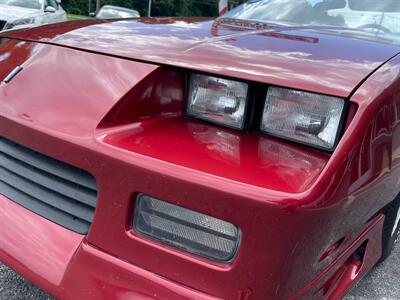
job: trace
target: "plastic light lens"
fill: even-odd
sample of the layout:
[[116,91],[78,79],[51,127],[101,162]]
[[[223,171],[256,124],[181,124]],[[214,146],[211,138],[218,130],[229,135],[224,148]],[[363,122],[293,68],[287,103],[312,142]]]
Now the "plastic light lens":
[[306,144],[315,146],[322,149],[328,150],[332,150],[335,146],[345,103],[343,99],[334,97],[293,90],[273,87],[268,90],[262,119],[261,130],[267,133]]
[[22,19],[16,20],[7,24],[6,25],[4,29],[11,29],[18,26],[24,26],[32,24],[36,23],[35,22],[35,18],[26,18]]
[[219,124],[238,129],[244,129],[245,113],[247,103],[248,83],[199,74],[190,74],[189,98],[187,112],[191,116]]
[[219,261],[228,261],[233,258],[237,250],[239,242],[239,231],[236,226],[224,221],[199,213],[141,194],[138,196],[135,207],[135,211],[134,226],[137,231],[160,241],[185,250],[189,252]]

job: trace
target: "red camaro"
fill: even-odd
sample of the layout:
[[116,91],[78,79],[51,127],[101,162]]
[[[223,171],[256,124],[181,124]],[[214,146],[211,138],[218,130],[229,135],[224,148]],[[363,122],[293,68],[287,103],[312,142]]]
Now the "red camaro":
[[0,33],[0,260],[49,293],[61,299],[339,299],[375,265],[390,254],[399,230],[400,178],[400,1],[393,0],[252,0],[215,20],[157,18],[111,21],[91,20]]

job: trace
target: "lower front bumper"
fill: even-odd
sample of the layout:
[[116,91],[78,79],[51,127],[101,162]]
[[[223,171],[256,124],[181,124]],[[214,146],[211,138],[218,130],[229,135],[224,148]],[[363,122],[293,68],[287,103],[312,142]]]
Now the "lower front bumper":
[[88,244],[83,236],[76,234],[53,223],[0,196],[0,261],[7,265],[35,284],[59,299],[198,299],[217,299],[205,294],[183,286],[121,260],[97,249]]
[[[88,244],[84,237],[61,227],[31,212],[0,195],[0,261],[9,266],[41,288],[60,299],[218,299],[202,292],[191,289],[133,265],[106,253]],[[328,268],[290,299],[338,299],[356,284],[358,280],[370,270],[379,258],[383,216],[379,216],[372,222],[358,239],[337,257]],[[365,249],[363,257],[358,260],[353,254],[364,245]],[[241,295],[240,299],[247,299],[249,295]]]
[[342,299],[350,289],[354,287],[376,264],[380,259],[382,251],[381,247],[383,223],[385,218],[383,214],[379,214],[375,219],[371,221],[361,235],[348,247],[336,257],[332,263],[320,274],[294,295],[289,300],[300,299],[327,299],[331,300]]

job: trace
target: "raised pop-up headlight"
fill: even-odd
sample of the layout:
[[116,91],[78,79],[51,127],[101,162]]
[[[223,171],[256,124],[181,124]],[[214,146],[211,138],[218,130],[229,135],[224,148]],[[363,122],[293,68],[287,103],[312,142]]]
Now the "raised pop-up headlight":
[[247,102],[248,88],[248,84],[243,82],[205,75],[199,74],[191,74],[190,76],[188,105],[187,110],[188,115],[208,121],[237,129],[243,129],[245,120],[245,114]]
[[261,126],[261,130],[267,133],[312,146],[329,151],[333,150],[336,144],[345,104],[344,99],[282,88],[271,87],[268,91],[264,108]]
[[140,194],[137,198],[135,206],[134,227],[136,231],[160,241],[185,250],[189,252],[215,260],[223,262],[227,262],[233,258],[238,248],[240,235],[238,228],[232,224],[203,214],[161,201],[146,195]]

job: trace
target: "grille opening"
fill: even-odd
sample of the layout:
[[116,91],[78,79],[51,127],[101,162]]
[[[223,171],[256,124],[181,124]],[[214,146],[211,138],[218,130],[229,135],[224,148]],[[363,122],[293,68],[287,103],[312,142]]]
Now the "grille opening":
[[3,30],[7,22],[4,20],[0,20],[0,31]]
[[12,201],[41,216],[70,230],[83,234],[87,234],[93,219],[97,199],[97,187],[95,178],[87,172],[27,148],[11,141],[5,138],[0,138],[0,193]]

